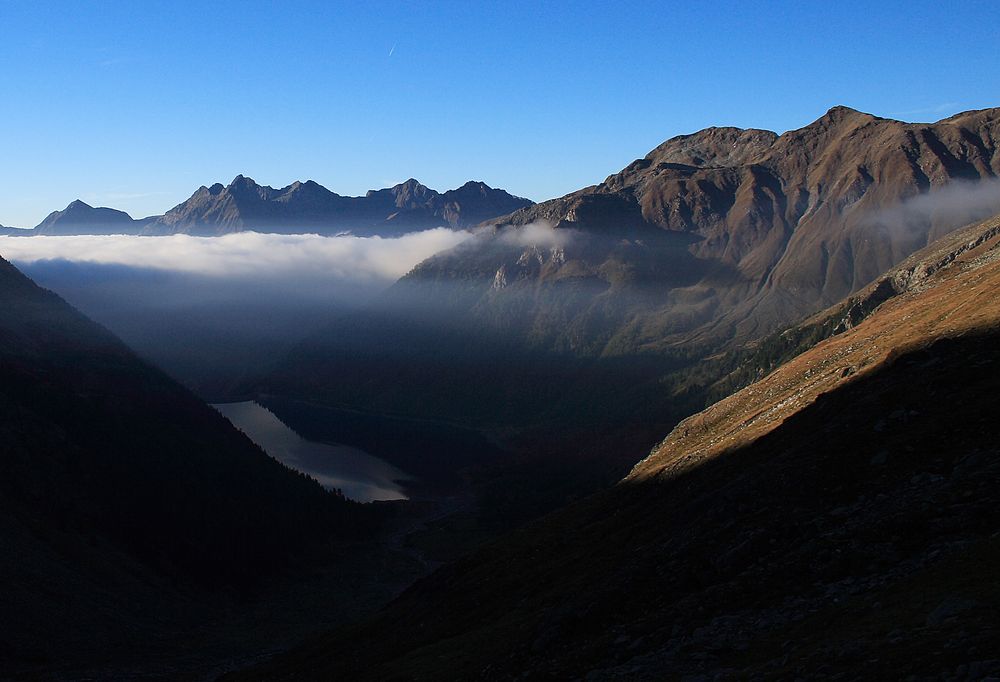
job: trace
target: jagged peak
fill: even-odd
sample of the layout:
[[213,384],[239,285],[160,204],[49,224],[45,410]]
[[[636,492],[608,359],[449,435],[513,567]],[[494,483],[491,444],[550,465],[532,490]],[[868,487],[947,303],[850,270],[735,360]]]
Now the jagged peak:
[[472,180],[468,181],[454,191],[470,189],[475,189],[489,191],[494,189],[482,181],[475,181]]
[[395,198],[395,202],[398,207],[402,207],[411,202],[422,202],[430,200],[434,197],[439,196],[437,192],[423,185],[413,178],[411,178],[402,183],[397,185],[391,189],[391,193]]
[[258,187],[259,185],[253,179],[243,175],[244,174],[238,174],[229,185],[230,188],[235,187]]
[[418,188],[429,189],[414,178],[411,177],[403,182],[396,185],[392,188],[393,190],[414,189],[420,189]]
[[310,179],[310,180],[302,181],[296,180],[287,187],[283,191],[288,191],[309,190],[313,191],[318,190],[331,191],[322,185]]
[[80,199],[75,199],[67,205],[65,211],[76,209],[93,209],[93,207]]

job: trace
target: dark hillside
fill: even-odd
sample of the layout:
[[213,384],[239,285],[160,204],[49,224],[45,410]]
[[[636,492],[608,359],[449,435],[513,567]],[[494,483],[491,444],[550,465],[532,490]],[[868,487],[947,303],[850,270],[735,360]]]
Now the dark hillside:
[[[69,657],[84,647],[121,641],[125,627],[155,630],[158,610],[165,620],[179,594],[251,595],[290,570],[327,561],[344,544],[373,530],[376,511],[347,501],[267,456],[219,414],[161,373],[137,359],[120,341],[48,291],[41,289],[0,259],[0,541],[4,548],[0,660],[47,659],[60,649]],[[86,629],[54,626],[54,617],[60,612],[67,623],[87,623]],[[127,605],[133,600],[147,605],[145,614]]]

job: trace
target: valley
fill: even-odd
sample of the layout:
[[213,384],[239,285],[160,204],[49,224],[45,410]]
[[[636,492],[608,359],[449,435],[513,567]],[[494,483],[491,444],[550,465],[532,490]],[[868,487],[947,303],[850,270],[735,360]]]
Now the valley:
[[[805,324],[834,322],[832,335],[788,360],[756,382],[682,422],[618,484],[509,535],[420,581],[374,618],[228,679],[296,679],[302,675],[426,679],[448,676],[494,679],[524,678],[657,679],[670,674],[781,679],[791,676],[850,676],[863,668],[875,676],[948,676],[956,669],[991,671],[1000,634],[995,621],[997,522],[992,492],[997,482],[996,427],[990,413],[995,384],[999,223],[994,219],[954,234],[919,252],[862,292]],[[883,299],[864,310],[874,294]]]
[[[273,190],[240,175],[228,186],[201,187],[186,203],[147,221],[76,202],[26,235],[0,237],[20,251],[33,240],[87,238],[88,255],[118,249],[134,260],[74,260],[71,249],[15,263],[54,294],[0,261],[0,420],[4,490],[0,512],[2,608],[13,627],[0,634],[0,675],[20,679],[435,679],[736,677],[845,676],[865,665],[876,675],[947,673],[964,664],[992,672],[996,605],[995,431],[988,409],[995,391],[1000,190],[1000,109],[967,112],[930,124],[904,123],[836,106],[812,124],[780,135],[758,129],[712,128],[670,139],[602,182],[536,205],[477,182],[440,194],[412,180],[362,197],[342,197],[308,181]],[[136,262],[129,239],[165,249],[169,239],[201,270]]]

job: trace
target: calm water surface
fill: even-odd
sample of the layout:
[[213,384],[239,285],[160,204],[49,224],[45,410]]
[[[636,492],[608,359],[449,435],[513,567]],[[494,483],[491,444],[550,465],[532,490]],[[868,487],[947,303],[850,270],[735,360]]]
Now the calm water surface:
[[256,402],[243,402],[212,405],[271,456],[292,468],[313,477],[328,489],[338,488],[350,499],[365,502],[380,500],[407,499],[399,482],[412,478],[386,462],[359,449],[348,446],[315,442],[304,439],[281,421],[270,411]]

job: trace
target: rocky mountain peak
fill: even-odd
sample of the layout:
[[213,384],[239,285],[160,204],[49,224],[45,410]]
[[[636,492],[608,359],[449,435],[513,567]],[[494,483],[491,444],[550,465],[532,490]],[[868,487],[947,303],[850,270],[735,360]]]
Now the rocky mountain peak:
[[231,182],[228,186],[227,189],[231,191],[248,190],[257,190],[262,187],[252,179],[241,174],[238,174]]
[[87,234],[120,233],[127,230],[136,222],[125,212],[109,208],[101,207],[95,208],[79,199],[72,201],[64,210],[51,212],[34,230],[39,234]]
[[415,204],[424,202],[439,194],[420,183],[413,177],[400,184],[395,186],[391,190],[392,195],[395,196],[395,202],[396,206],[402,208],[411,206]]
[[485,183],[481,181],[469,181],[451,192],[464,195],[477,194],[484,195],[494,190]]

